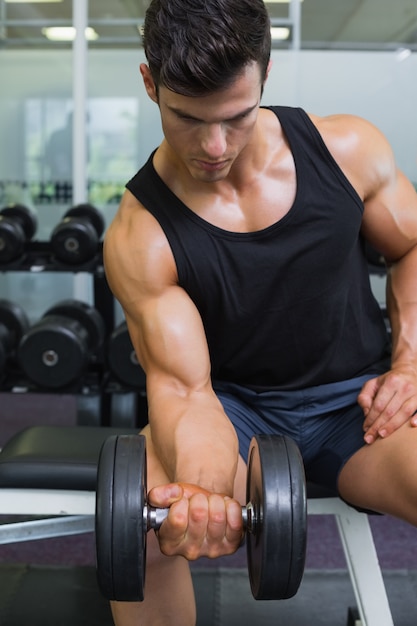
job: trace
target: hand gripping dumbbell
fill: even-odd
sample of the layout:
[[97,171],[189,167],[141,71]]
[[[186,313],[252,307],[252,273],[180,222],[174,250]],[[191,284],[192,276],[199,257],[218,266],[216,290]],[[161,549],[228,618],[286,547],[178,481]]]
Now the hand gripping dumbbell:
[[83,375],[96,352],[103,342],[105,334],[105,326],[103,318],[97,309],[83,302],[69,299],[59,302],[46,311],[41,319],[30,328],[22,337],[18,350],[19,364],[29,380],[42,387],[49,388],[61,388],[73,383]]
[[72,265],[77,265],[82,264],[94,258],[98,251],[99,242],[105,228],[105,223],[102,214],[92,205],[85,203],[76,206],[68,210],[65,214],[61,222],[56,225],[51,235],[50,243],[54,255],[57,260],[65,264]]
[[124,321],[114,329],[109,338],[107,349],[107,355],[108,365],[111,372],[122,384],[133,389],[142,390],[146,387],[146,377],[144,371],[140,365],[130,338],[126,322]]
[[4,299],[0,299],[0,375],[4,375],[8,359],[13,353],[19,343],[22,336],[29,328],[29,320],[23,308],[17,304]]
[[7,264],[17,259],[23,255],[26,242],[30,240],[36,232],[37,226],[37,219],[35,214],[29,209],[23,205],[19,204],[11,204],[0,210],[0,264]]
[[[241,508],[246,537],[249,576],[253,597],[258,600],[291,598],[297,592],[303,575],[305,562],[307,517],[305,477],[302,459],[297,446],[289,437],[258,435],[252,439],[248,459],[247,482],[247,505]],[[112,436],[104,442],[99,458],[96,504],[96,541],[97,575],[100,590],[107,599],[118,601],[142,601],[144,597],[146,558],[146,533],[152,529],[157,530],[167,516],[169,509],[157,509],[150,506],[147,501],[145,436],[140,435]]]

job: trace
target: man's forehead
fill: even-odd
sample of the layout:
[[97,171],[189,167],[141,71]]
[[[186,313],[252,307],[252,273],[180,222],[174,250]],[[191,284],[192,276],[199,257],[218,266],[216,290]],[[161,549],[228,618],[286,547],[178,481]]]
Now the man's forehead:
[[178,115],[204,121],[208,118],[215,120],[234,119],[248,114],[259,105],[262,88],[258,66],[249,67],[236,77],[235,81],[225,88],[200,96],[191,96],[180,94],[161,85],[159,89],[159,101],[161,105]]

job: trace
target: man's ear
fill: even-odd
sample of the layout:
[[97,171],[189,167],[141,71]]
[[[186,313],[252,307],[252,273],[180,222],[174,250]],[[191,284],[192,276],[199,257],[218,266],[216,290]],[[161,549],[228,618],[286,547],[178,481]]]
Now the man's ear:
[[269,60],[269,62],[267,67],[264,83],[264,86],[268,78],[272,65],[272,60]]
[[140,65],[140,70],[146,91],[151,100],[158,104],[158,98],[157,91],[152,75],[148,66],[144,63]]

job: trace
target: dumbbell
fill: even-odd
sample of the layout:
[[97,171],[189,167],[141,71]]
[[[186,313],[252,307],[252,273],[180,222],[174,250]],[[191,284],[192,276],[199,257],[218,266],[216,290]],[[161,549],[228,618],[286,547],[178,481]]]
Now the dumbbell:
[[0,299],[0,374],[4,373],[9,356],[13,353],[23,335],[29,329],[29,320],[23,308],[17,304],[4,299]]
[[[297,592],[303,575],[305,563],[307,517],[305,476],[300,452],[293,440],[285,436],[256,435],[251,442],[248,459],[247,488],[247,505],[241,508],[246,537],[249,576],[253,597],[258,600],[291,598]],[[120,435],[108,438],[102,447],[99,460],[95,518],[97,578],[101,593],[109,600],[122,601],[142,601],[144,596],[146,557],[146,533],[152,529],[157,530],[167,516],[169,510],[153,508],[147,503],[146,462],[146,444],[144,435]]]
[[105,331],[105,326],[103,318],[97,309],[81,301],[69,299],[60,302],[48,309],[40,320],[36,323],[23,335],[18,348],[18,358],[21,368],[29,379],[37,385],[48,388],[62,388],[76,381],[86,370],[93,356],[104,341]]
[[82,264],[92,259],[97,254],[99,242],[105,228],[105,223],[102,214],[91,204],[86,203],[77,205],[66,212],[61,222],[57,224],[52,232],[50,242],[53,253],[56,259],[65,264],[74,265]]
[[144,372],[138,361],[134,348],[131,341],[126,322],[124,321],[114,329],[109,338],[107,349],[107,357],[109,369],[116,378],[125,386],[137,389],[144,389],[146,385],[146,377]]
[[26,242],[30,240],[36,232],[37,226],[37,219],[35,214],[25,206],[20,204],[11,204],[0,210],[0,264],[8,264],[23,255]]

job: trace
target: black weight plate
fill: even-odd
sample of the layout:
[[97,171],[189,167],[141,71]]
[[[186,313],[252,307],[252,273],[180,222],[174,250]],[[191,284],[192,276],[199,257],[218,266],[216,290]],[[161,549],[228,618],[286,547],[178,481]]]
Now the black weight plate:
[[62,222],[57,225],[52,232],[50,241],[52,250],[56,258],[63,263],[74,265],[80,265],[92,259],[96,254],[98,250],[98,238],[95,230],[91,223],[84,220],[76,221],[71,218],[65,218]]
[[23,229],[19,223],[15,222],[4,216],[0,215],[0,264],[7,264],[20,257],[24,253],[25,237]]
[[144,518],[144,508],[147,494],[146,481],[146,455],[145,438],[140,435],[122,435],[118,437],[114,467],[112,523],[112,550],[114,599],[118,601],[142,601],[144,597],[146,554],[146,537],[147,533],[146,522]]
[[5,299],[0,299],[0,324],[4,325],[13,336],[11,342],[17,344],[23,335],[29,329],[29,320],[27,315],[23,308],[18,304]]
[[122,322],[112,333],[109,339],[107,355],[109,367],[114,376],[124,385],[137,389],[144,390],[146,386],[146,377],[144,372],[138,361],[131,341],[126,322]]
[[291,476],[292,494],[292,510],[293,520],[292,529],[293,533],[292,538],[292,550],[291,561],[288,578],[288,586],[286,594],[287,598],[293,597],[297,592],[303,577],[306,557],[307,539],[307,504],[306,481],[303,461],[298,447],[291,438],[286,437],[285,441],[287,449],[289,468]]
[[116,453],[117,435],[107,438],[101,449],[99,457],[97,475],[96,503],[95,520],[96,567],[98,584],[101,592],[108,600],[114,600],[115,596],[113,580],[113,551],[112,546],[113,524],[113,510],[114,506],[113,489],[114,468]]
[[29,330],[23,337],[18,347],[18,357],[21,368],[29,379],[41,387],[50,388],[62,388],[76,381],[84,372],[88,364],[89,355],[86,332],[77,321],[59,316],[50,315],[34,325]]
[[65,213],[65,217],[74,218],[79,218],[88,220],[94,228],[99,240],[104,231],[105,227],[105,222],[102,213],[98,210],[92,205],[88,203],[82,203],[70,209]]
[[23,229],[26,240],[30,240],[36,232],[37,226],[37,218],[35,213],[25,206],[20,204],[12,204],[5,207],[1,210],[0,214],[12,220],[17,220]]
[[[289,438],[280,436],[258,435],[252,439],[248,459],[247,492],[247,500],[254,507],[255,529],[246,536],[249,575],[252,593],[255,599],[261,600],[290,598],[296,591],[304,570],[306,519],[306,502],[304,470],[301,457],[296,455],[296,446]],[[294,524],[300,524],[300,529],[294,529]]]
[[105,334],[105,324],[101,315],[97,309],[90,305],[81,301],[73,299],[69,299],[58,302],[44,313],[43,317],[54,315],[62,316],[77,321],[80,325],[84,327],[88,335],[88,343],[90,350],[95,351],[98,349],[104,340]]
[[7,333],[5,327],[0,324],[0,377],[4,374],[7,362],[9,349],[9,345]]

